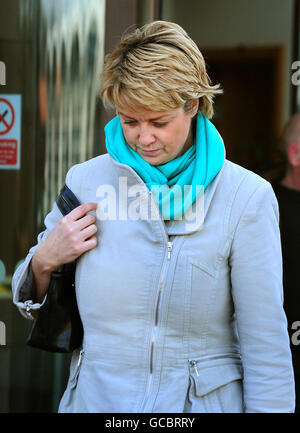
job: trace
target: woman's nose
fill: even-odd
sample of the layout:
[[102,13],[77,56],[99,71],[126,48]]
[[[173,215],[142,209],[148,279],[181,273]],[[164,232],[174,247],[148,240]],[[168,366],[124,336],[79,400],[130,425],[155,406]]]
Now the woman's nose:
[[150,145],[151,144],[155,141],[155,138],[153,134],[152,133],[151,128],[150,128],[146,126],[142,126],[140,127],[139,136],[139,143],[144,146]]

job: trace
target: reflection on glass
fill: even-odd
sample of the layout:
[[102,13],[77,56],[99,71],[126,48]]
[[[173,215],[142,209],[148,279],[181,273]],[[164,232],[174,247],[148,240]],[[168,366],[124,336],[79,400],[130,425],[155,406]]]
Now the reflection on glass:
[[40,102],[40,114],[45,140],[45,163],[43,200],[39,207],[38,221],[40,222],[49,211],[65,179],[66,172],[73,165],[95,156],[95,146],[94,139],[96,103],[100,85],[100,76],[103,63],[104,49],[105,0],[44,0],[40,0],[40,64],[39,68]]

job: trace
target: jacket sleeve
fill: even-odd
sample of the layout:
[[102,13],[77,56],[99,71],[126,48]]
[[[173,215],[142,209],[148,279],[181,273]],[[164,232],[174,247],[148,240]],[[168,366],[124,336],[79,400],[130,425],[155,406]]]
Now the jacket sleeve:
[[233,237],[230,257],[232,293],[235,310],[237,329],[240,341],[241,351],[244,373],[244,400],[246,412],[293,412],[295,403],[294,378],[286,316],[283,307],[282,262],[281,244],[279,226],[279,216],[277,200],[269,182],[263,180],[247,202],[237,223]]
[[[57,223],[62,217],[62,215],[55,202],[51,211],[44,220],[45,230],[38,235],[37,240],[37,244],[30,249],[25,259],[18,267],[15,271],[12,278],[13,303],[19,308],[21,314],[28,319],[34,319],[35,314],[44,303],[46,299],[47,294],[42,302],[38,303],[33,301],[35,292],[35,282],[31,267],[31,260],[38,246],[47,236]],[[75,166],[74,165],[68,172],[66,178],[66,183],[72,190],[71,181],[72,174]]]

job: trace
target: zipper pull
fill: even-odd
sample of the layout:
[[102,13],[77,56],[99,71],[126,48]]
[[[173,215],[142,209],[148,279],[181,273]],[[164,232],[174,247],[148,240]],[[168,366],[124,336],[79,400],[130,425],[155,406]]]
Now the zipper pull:
[[191,368],[192,366],[195,370],[197,376],[199,377],[199,374],[197,368],[197,362],[195,360],[191,360],[193,361],[190,361]]
[[82,350],[84,349],[80,350],[78,361],[77,363],[77,367],[79,368],[81,364],[83,356],[84,350]]
[[24,302],[25,310],[26,315],[30,318],[32,318],[33,317],[31,311],[33,303],[32,300],[28,300]]
[[170,260],[171,256],[172,246],[173,248],[173,242],[168,242],[168,260]]

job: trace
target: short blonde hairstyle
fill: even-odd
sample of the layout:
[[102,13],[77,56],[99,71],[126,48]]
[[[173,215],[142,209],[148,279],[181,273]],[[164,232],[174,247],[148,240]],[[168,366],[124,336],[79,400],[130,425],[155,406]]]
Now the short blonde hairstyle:
[[213,99],[215,95],[222,92],[219,85],[212,86],[206,71],[205,61],[196,44],[178,24],[164,21],[155,21],[123,36],[119,44],[112,53],[106,56],[102,77],[100,96],[105,107],[116,107],[120,109],[127,106],[133,109],[141,107],[155,111],[163,111],[183,107],[186,112],[191,109],[195,100],[199,100],[199,109],[203,115],[210,119],[213,115]]

